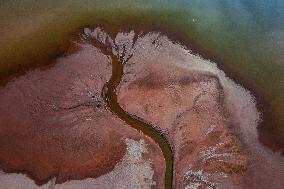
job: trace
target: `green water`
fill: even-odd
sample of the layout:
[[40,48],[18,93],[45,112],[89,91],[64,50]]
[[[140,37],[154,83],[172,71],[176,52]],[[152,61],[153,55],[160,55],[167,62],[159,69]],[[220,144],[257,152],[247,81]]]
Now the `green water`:
[[50,62],[50,57],[55,57],[67,47],[67,42],[72,36],[77,34],[83,26],[99,21],[109,23],[127,24],[129,20],[136,21],[137,25],[150,21],[168,26],[184,33],[205,49],[220,59],[230,71],[236,74],[240,80],[245,81],[259,93],[265,97],[272,107],[274,121],[271,125],[271,132],[277,133],[278,141],[284,136],[284,36],[284,1],[280,0],[261,1],[253,0],[178,0],[174,1],[158,0],[123,0],[119,1],[113,0],[83,0],[79,1],[75,0],[1,0],[0,7],[0,74],[4,77],[27,66],[36,66]]

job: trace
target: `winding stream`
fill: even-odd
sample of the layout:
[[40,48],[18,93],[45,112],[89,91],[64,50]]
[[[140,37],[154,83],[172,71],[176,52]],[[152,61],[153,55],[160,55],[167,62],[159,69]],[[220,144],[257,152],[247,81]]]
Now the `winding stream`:
[[136,129],[143,132],[146,135],[150,137],[157,143],[158,143],[163,153],[166,164],[165,181],[165,189],[169,189],[172,188],[173,172],[173,156],[171,147],[167,140],[156,130],[150,125],[144,122],[140,119],[133,116],[127,112],[122,109],[117,101],[116,89],[120,82],[122,78],[123,74],[123,64],[116,59],[115,56],[111,56],[112,58],[112,75],[109,81],[106,85],[103,91],[103,97],[111,111],[115,113],[118,117],[127,123],[127,124]]

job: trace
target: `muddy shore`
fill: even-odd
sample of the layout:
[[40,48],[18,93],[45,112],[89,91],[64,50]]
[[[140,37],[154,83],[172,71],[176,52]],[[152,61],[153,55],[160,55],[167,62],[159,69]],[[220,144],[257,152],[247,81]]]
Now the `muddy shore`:
[[[195,187],[228,188],[252,188],[257,186],[257,181],[264,183],[263,187],[272,186],[278,187],[282,185],[279,179],[283,166],[282,160],[278,167],[279,175],[272,181],[266,178],[255,179],[264,171],[272,172],[280,159],[276,157],[271,169],[264,166],[258,169],[259,164],[254,164],[255,158],[261,151],[248,145],[250,141],[256,142],[257,136],[256,130],[251,131],[247,126],[255,126],[258,114],[251,94],[241,87],[236,86],[236,92],[241,91],[240,97],[245,97],[244,102],[249,102],[247,112],[239,112],[242,108],[229,101],[232,92],[226,88],[234,82],[225,79],[219,69],[199,57],[190,54],[182,47],[164,35],[156,32],[146,32],[128,31],[117,33],[110,31],[109,36],[113,43],[108,39],[108,33],[96,28],[85,28],[78,42],[87,41],[90,37],[100,42],[112,46],[111,53],[123,62],[124,72],[121,84],[117,90],[118,102],[125,111],[140,118],[153,126],[167,138],[173,148],[174,164],[174,183],[177,188]],[[90,42],[80,47],[74,45],[69,49],[66,57],[60,58],[54,66],[45,70],[34,70],[9,82],[0,89],[1,95],[0,102],[3,107],[0,119],[4,123],[1,129],[1,159],[0,167],[7,172],[17,172],[26,173],[41,186],[56,175],[56,185],[71,179],[98,178],[112,172],[119,163],[123,162],[128,153],[127,140],[146,141],[148,151],[144,158],[153,163],[155,186],[159,188],[163,186],[163,172],[165,167],[161,151],[156,143],[130,127],[122,121],[108,109],[101,95],[106,82],[109,80],[111,72],[111,59],[103,54],[103,48],[90,48]],[[257,161],[267,161],[275,155],[265,150],[270,156],[261,156]],[[239,118],[245,114],[255,116],[244,120],[249,122],[243,124]],[[105,159],[109,160],[107,164],[102,163]],[[248,181],[247,177],[253,177],[252,181]],[[202,64],[209,66],[209,71]],[[22,133],[18,133],[20,125]],[[142,141],[138,146],[144,146]],[[82,166],[82,159],[86,162]],[[200,62],[200,67],[195,62]],[[187,68],[193,66],[192,70]],[[262,164],[267,165],[268,161]]]
[[[137,17],[131,18],[113,21],[111,24],[104,21],[106,20],[97,21],[92,25],[99,25],[106,29],[111,37],[115,37],[116,33],[120,31],[128,31],[133,30],[138,33],[141,32],[147,33],[153,31],[160,31],[173,41],[179,43],[192,50],[192,53],[201,55],[205,59],[207,59],[217,63],[219,68],[229,75],[231,79],[240,84],[251,92],[257,99],[257,107],[262,113],[262,122],[258,125],[259,139],[262,144],[274,151],[283,151],[284,145],[282,138],[283,134],[283,122],[279,116],[275,112],[268,99],[257,90],[257,87],[247,81],[238,74],[232,71],[224,62],[221,57],[219,57],[213,54],[205,47],[200,45],[195,39],[184,32],[178,31],[170,24],[161,23],[154,20],[145,19]],[[23,67],[19,70],[10,71],[0,76],[1,81],[0,82],[1,86],[3,86],[12,79],[34,69],[38,69],[39,66],[32,62],[28,63],[25,63],[26,67]],[[70,46],[70,41],[63,41],[65,42],[60,44],[60,48],[55,52],[50,55],[48,60],[43,60],[40,67],[43,69],[49,68],[53,63],[56,58],[64,55]],[[77,33],[81,30],[76,30],[70,37],[76,38]]]
[[59,59],[54,67],[44,70],[34,70],[7,83],[0,91],[1,116],[0,143],[0,165],[2,170],[9,173],[25,173],[39,185],[43,185],[55,176],[56,184],[64,183],[68,180],[75,180],[87,178],[96,178],[111,172],[126,154],[126,139],[141,140],[145,141],[148,151],[143,154],[143,161],[152,161],[155,172],[152,178],[160,189],[164,184],[164,162],[162,153],[157,144],[122,121],[108,109],[101,95],[104,86],[111,76],[111,61],[97,49],[89,44],[78,45],[74,43],[67,56]]

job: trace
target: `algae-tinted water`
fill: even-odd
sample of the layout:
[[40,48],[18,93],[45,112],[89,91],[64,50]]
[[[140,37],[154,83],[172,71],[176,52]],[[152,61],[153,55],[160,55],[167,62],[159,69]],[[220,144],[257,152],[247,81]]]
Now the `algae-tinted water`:
[[245,81],[268,102],[271,107],[268,113],[273,114],[268,127],[266,131],[274,133],[279,143],[283,143],[284,129],[284,67],[283,63],[284,55],[284,1],[280,0],[263,1],[251,0],[179,0],[175,1],[163,0],[149,0],[143,1],[123,0],[119,1],[113,0],[106,1],[92,0],[64,0],[60,1],[50,0],[1,0],[0,5],[0,76],[3,78],[15,72],[31,66],[36,66],[50,62],[50,58],[58,56],[68,45],[67,41],[84,26],[98,21],[105,22],[111,25],[116,23],[125,24],[132,20],[143,27],[143,22],[149,21],[169,26],[175,30],[185,33],[188,37],[219,59],[240,81]]

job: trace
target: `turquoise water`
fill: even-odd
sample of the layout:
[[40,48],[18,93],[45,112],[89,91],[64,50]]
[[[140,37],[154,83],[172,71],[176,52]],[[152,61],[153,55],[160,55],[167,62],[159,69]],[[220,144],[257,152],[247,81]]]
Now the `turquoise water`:
[[237,74],[240,79],[245,81],[268,100],[272,107],[278,126],[271,124],[273,132],[284,135],[284,90],[284,0],[261,1],[257,0],[177,0],[173,1],[167,0],[123,0],[119,1],[113,0],[106,1],[90,0],[64,0],[60,1],[50,0],[1,0],[0,5],[0,75],[9,74],[27,65],[35,65],[44,64],[50,57],[66,47],[66,41],[80,30],[85,25],[94,23],[98,20],[110,23],[118,21],[122,23],[130,19],[137,20],[138,25],[141,20],[149,20],[161,23],[183,32],[221,60],[229,70]]

